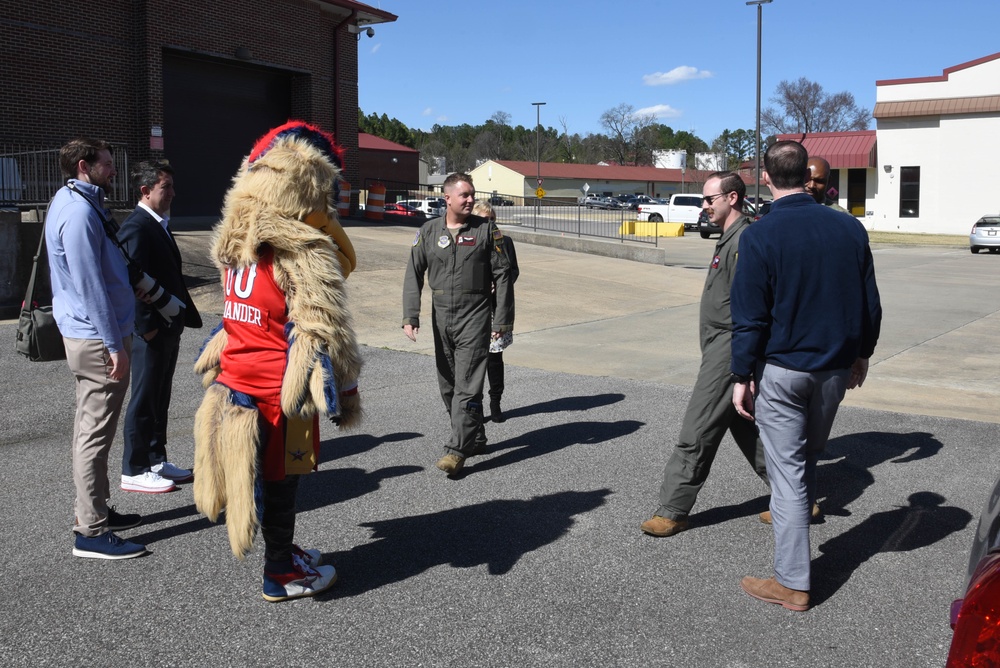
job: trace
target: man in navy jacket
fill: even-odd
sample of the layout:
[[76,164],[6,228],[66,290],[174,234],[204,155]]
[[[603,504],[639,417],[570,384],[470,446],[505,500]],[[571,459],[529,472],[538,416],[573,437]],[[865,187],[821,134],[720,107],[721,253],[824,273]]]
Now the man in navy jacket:
[[769,213],[743,233],[739,247],[739,260],[731,294],[733,403],[744,419],[756,420],[764,447],[772,493],[770,507],[775,538],[774,578],[743,578],[742,588],[755,598],[801,612],[809,607],[810,571],[809,523],[815,496],[815,464],[827,441],[838,408],[847,390],[863,385],[880,330],[881,306],[867,234],[856,218],[816,203],[805,191],[808,154],[799,143],[784,140],[771,146],[764,156],[765,180],[775,198]]
[[167,420],[173,377],[179,351],[180,337],[184,327],[202,327],[201,318],[184,284],[181,255],[168,226],[169,209],[175,194],[172,168],[166,161],[138,163],[132,171],[132,178],[139,195],[138,205],[121,226],[118,237],[132,258],[169,293],[181,300],[184,306],[179,316],[167,320],[154,305],[137,299],[135,330],[132,353],[132,393],[125,417],[121,488],[125,491],[159,493],[173,490],[176,482],[188,481],[193,477],[191,471],[177,466],[168,461],[165,448]]

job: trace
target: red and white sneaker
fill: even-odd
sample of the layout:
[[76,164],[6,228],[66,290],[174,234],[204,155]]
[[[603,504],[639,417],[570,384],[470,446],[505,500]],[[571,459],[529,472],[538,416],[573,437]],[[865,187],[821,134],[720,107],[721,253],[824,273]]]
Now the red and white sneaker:
[[293,559],[296,557],[304,562],[307,567],[315,568],[322,564],[322,556],[320,551],[315,549],[304,549],[294,543],[292,546],[292,553]]
[[272,573],[265,570],[263,577],[263,599],[272,602],[278,602],[303,597],[313,596],[322,592],[329,588],[336,582],[337,576],[334,567],[330,565],[320,566],[314,568],[307,565],[302,559],[293,556],[292,563],[292,571],[288,573]]

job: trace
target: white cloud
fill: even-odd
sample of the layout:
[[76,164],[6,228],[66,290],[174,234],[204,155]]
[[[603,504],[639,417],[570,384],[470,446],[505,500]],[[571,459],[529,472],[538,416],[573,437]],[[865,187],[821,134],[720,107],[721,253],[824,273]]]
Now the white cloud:
[[667,105],[660,104],[636,110],[634,115],[652,115],[658,118],[676,118],[681,116],[682,112]]
[[423,110],[422,115],[425,116],[429,116],[433,114],[433,109],[429,107],[428,107]]
[[372,47],[371,52],[373,54],[377,52],[378,52],[382,45],[381,43],[377,43]]
[[447,116],[445,115],[441,115],[436,118],[437,123],[438,122],[444,122],[449,120]]
[[709,78],[714,75],[709,71],[699,70],[695,67],[687,66],[679,66],[665,73],[661,72],[657,72],[643,76],[643,81],[645,85],[653,86],[666,85],[671,85],[689,80]]

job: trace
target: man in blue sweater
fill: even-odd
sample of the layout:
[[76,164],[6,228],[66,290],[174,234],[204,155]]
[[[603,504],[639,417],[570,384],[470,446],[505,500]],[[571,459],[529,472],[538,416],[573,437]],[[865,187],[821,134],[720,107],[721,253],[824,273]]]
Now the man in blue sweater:
[[86,558],[121,559],[142,556],[145,546],[119,538],[112,531],[135,527],[142,519],[137,515],[120,515],[106,504],[110,496],[108,458],[129,380],[135,298],[124,257],[112,241],[104,223],[111,218],[104,208],[104,196],[116,172],[109,144],[100,140],[81,138],[70,141],[60,150],[60,165],[68,180],[53,198],[45,220],[45,235],[53,296],[53,313],[64,341],[68,365],[75,378],[77,400],[72,451],[73,475],[76,491],[73,555]]
[[805,191],[808,154],[798,142],[780,141],[771,146],[764,155],[765,181],[775,198],[769,213],[743,233],[739,246],[739,259],[731,294],[733,403],[743,419],[756,420],[764,448],[772,493],[770,507],[775,538],[774,578],[744,578],[741,585],[750,596],[797,611],[808,610],[810,582],[809,514],[815,499],[815,465],[828,439],[835,416],[846,390],[863,385],[880,330],[881,306],[867,234],[856,218],[816,203]]

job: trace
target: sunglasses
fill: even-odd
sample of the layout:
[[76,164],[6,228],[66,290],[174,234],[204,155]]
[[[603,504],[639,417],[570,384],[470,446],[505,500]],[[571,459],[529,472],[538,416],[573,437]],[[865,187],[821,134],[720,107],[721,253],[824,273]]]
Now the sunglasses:
[[726,193],[719,193],[714,195],[706,196],[702,197],[703,202],[712,207],[713,202],[720,197],[730,194],[728,192]]

